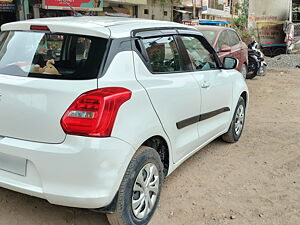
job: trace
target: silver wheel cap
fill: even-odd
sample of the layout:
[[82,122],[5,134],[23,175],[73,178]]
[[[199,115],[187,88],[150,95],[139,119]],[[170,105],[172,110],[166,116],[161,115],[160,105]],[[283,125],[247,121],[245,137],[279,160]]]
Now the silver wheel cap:
[[243,105],[239,105],[239,106],[236,113],[235,118],[235,133],[238,137],[241,133],[243,128],[244,123],[245,113],[244,107]]
[[132,202],[132,206],[133,214],[134,214],[136,218],[141,219],[145,218],[152,210],[156,202],[159,189],[159,175],[157,167],[152,163],[148,163],[141,169],[137,177],[133,186]]

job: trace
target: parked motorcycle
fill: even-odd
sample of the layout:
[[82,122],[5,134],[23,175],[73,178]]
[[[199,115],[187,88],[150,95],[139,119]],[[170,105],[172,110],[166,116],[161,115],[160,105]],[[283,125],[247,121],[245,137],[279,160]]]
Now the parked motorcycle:
[[246,78],[248,79],[252,79],[258,75],[262,76],[266,74],[267,64],[264,59],[264,55],[263,54],[260,50],[259,48],[259,44],[254,40],[248,46],[248,70]]

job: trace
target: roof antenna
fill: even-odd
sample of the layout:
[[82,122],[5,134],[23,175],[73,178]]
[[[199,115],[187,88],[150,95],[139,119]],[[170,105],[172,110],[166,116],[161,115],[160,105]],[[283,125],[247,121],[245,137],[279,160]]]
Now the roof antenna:
[[74,15],[74,17],[79,17],[84,16],[82,14],[78,12],[65,0],[60,0],[62,1],[73,11]]

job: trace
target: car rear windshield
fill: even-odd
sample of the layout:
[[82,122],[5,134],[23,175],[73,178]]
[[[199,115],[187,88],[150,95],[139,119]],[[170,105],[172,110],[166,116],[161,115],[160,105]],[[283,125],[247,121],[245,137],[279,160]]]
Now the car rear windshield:
[[16,31],[5,31],[0,33],[0,74],[27,77],[49,78],[60,79],[92,79],[98,76],[100,66],[106,49],[107,39],[95,37],[60,33],[46,33],[38,32]]
[[213,45],[216,37],[216,31],[207,30],[203,31],[205,30],[201,30],[201,32],[203,35],[211,45]]

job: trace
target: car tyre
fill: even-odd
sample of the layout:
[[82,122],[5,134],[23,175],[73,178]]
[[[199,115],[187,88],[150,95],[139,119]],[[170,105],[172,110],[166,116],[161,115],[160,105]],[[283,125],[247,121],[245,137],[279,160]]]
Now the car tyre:
[[117,196],[116,208],[115,212],[107,215],[108,220],[111,225],[147,225],[154,213],[160,198],[161,189],[164,178],[163,170],[163,166],[158,152],[154,149],[146,146],[142,146],[137,150],[128,167],[121,183]]
[[230,126],[229,130],[223,135],[222,136],[223,141],[230,143],[234,143],[238,141],[240,138],[241,137],[244,126],[245,120],[245,115],[246,105],[245,101],[243,97],[240,97],[233,116]]
[[252,79],[256,77],[257,76],[260,65],[260,63],[255,59],[257,58],[249,57],[249,61],[247,71],[246,79]]

